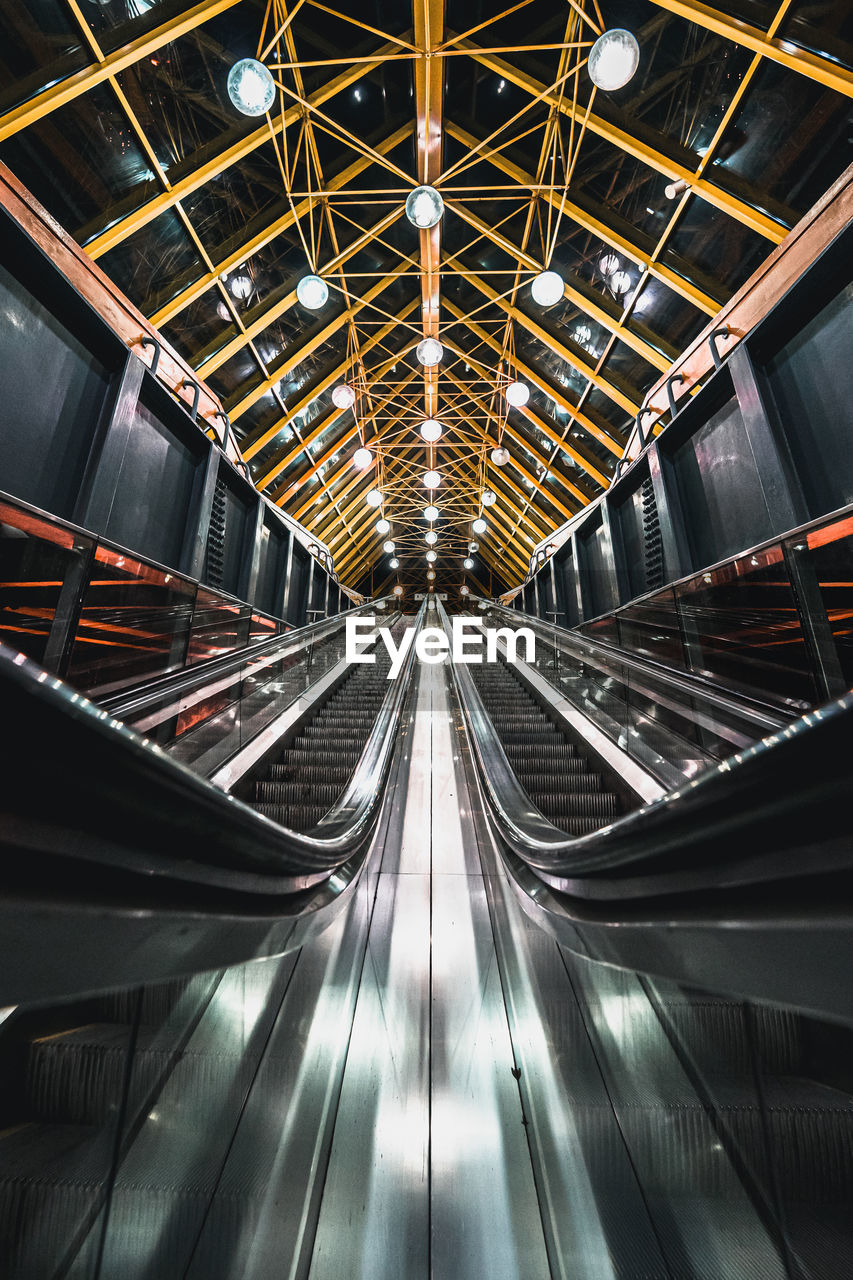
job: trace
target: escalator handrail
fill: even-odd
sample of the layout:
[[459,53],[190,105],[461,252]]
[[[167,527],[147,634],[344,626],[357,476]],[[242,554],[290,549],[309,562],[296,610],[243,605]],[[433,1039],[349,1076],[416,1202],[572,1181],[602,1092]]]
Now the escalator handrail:
[[394,597],[387,597],[380,601],[371,601],[352,610],[268,637],[233,651],[161,675],[99,700],[97,705],[119,719],[139,714],[169,696],[177,698],[194,691],[207,682],[239,672],[246,664],[268,656],[275,657],[300,648],[345,624],[345,618],[359,614],[364,609],[384,608]]
[[853,864],[849,827],[849,758],[853,719],[853,692],[808,713],[773,734],[713,766],[662,797],[588,835],[573,838],[544,817],[520,785],[466,665],[452,667],[486,801],[505,845],[549,884],[563,892],[586,898],[639,898],[727,888],[849,869]]
[[[0,645],[0,697],[6,713],[6,741],[0,773],[0,845],[20,855],[34,853],[75,860],[75,865],[104,866],[145,877],[148,884],[166,878],[169,883],[255,894],[294,894],[320,884],[363,848],[375,825],[390,772],[397,729],[416,654],[412,644],[399,677],[391,683],[348,787],[320,823],[304,834],[286,829],[181,765],[156,746],[15,651]],[[50,806],[34,790],[34,777],[51,788]]]
[[[750,695],[735,691],[721,691],[719,685],[695,673],[676,671],[653,659],[638,655],[605,641],[561,628],[532,615],[524,614],[487,600],[482,600],[490,608],[518,626],[520,618],[571,653],[574,648],[575,656],[597,666],[607,675],[621,679],[620,667],[668,686],[680,697],[699,698],[714,710],[724,715],[735,716],[752,724],[764,733],[778,730],[801,714],[805,708],[786,708],[767,704]],[[469,597],[478,602],[480,597]]]

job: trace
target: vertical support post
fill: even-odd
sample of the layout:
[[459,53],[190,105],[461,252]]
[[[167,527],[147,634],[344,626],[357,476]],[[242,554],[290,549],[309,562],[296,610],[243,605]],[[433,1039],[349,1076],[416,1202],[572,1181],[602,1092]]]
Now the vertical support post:
[[114,502],[117,483],[147,368],[137,357],[129,352],[122,371],[119,376],[112,403],[92,450],[74,510],[73,522],[100,534],[106,534]]
[[784,562],[793,587],[801,626],[811,660],[813,673],[819,695],[825,700],[839,696],[847,691],[848,685],[842,669],[819,581],[806,546],[797,542],[783,543]]
[[661,536],[664,566],[664,581],[671,581],[687,575],[692,569],[692,559],[676,493],[670,491],[674,488],[668,477],[668,463],[661,453],[659,444],[656,440],[649,445],[646,452],[653,489]]
[[254,602],[260,565],[261,544],[264,521],[264,501],[258,494],[255,507],[254,516],[248,527],[238,586],[238,597],[252,605]]
[[96,544],[93,540],[75,546],[76,555],[66,574],[61,587],[56,610],[46,645],[42,664],[45,669],[63,678],[67,671],[76,633],[85,592],[91,573]]
[[776,429],[746,344],[742,342],[730,355],[727,363],[732,379],[748,442],[754,458],[773,534],[783,534],[808,521],[809,515],[803,491],[796,474],[796,469],[781,435]]
[[205,557],[219,466],[220,454],[218,448],[207,440],[207,457],[188,517],[181,557],[181,570],[194,580],[199,581],[204,571]]

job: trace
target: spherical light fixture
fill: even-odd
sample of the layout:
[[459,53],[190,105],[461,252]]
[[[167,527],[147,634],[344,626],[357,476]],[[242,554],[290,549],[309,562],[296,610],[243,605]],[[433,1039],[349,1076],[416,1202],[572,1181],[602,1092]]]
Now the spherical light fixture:
[[632,33],[623,28],[614,28],[602,34],[595,42],[589,54],[588,67],[590,78],[597,87],[605,91],[617,90],[629,82],[637,70],[640,54],[638,42]]
[[245,58],[234,64],[227,77],[227,91],[232,104],[245,115],[254,117],[264,115],[272,106],[275,99],[275,82],[268,68],[259,60],[252,58]]
[[470,570],[474,568],[474,561],[469,557],[463,561],[463,566],[466,570]]
[[441,437],[443,430],[441,423],[432,419],[428,419],[423,422],[420,427],[420,435],[427,443],[434,443]]
[[573,334],[575,341],[582,345],[584,345],[590,341],[592,336],[590,327],[584,324],[580,324],[576,326]]
[[389,566],[392,570],[399,568],[399,560],[396,558],[392,558],[389,562]]
[[500,446],[493,449],[490,454],[491,460],[496,466],[501,467],[505,466],[510,460],[510,455],[509,450],[504,447]]
[[435,522],[439,517],[439,509],[433,505],[428,505],[423,511],[423,518],[429,522]]
[[539,273],[533,280],[531,284],[531,291],[533,299],[538,305],[545,307],[551,306],[558,302],[563,296],[564,286],[563,278],[556,272],[550,270]]
[[393,594],[396,596],[401,596],[403,593],[403,587],[398,584],[393,589]]
[[392,540],[388,540],[383,543],[383,552],[386,554],[393,554],[395,550],[395,544]]
[[481,493],[481,503],[483,507],[491,507],[496,501],[497,496],[494,491],[487,489]]
[[599,268],[602,275],[606,277],[612,275],[620,266],[620,260],[617,254],[611,252],[602,256],[599,263]]
[[460,595],[467,596],[470,592],[470,588],[466,585],[463,584],[460,588]]
[[361,470],[365,470],[371,466],[373,462],[373,455],[371,450],[362,447],[356,450],[353,456],[353,462],[357,469]]
[[472,553],[476,553],[479,549],[479,543],[475,541],[471,541],[468,545],[468,550]]
[[320,277],[310,273],[300,279],[296,287],[297,298],[301,305],[311,310],[316,310],[322,308],[328,300],[329,292],[326,282]]
[[373,489],[368,492],[365,499],[368,505],[369,506],[375,509],[381,507],[383,500],[383,496],[380,490],[376,489]]
[[438,538],[438,533],[431,529],[425,533],[424,538],[427,545],[436,545]]
[[390,530],[391,526],[389,521],[383,518],[377,521],[375,528],[376,532],[381,535],[387,534]]
[[433,186],[420,186],[411,192],[406,201],[405,210],[408,220],[418,229],[429,229],[437,225],[444,213],[444,202],[439,192]]
[[332,391],[332,403],[339,409],[344,410],[350,408],[355,403],[356,397],[356,393],[353,387],[348,384],[337,384]]
[[231,321],[232,317],[231,312],[224,301],[220,300],[216,306],[216,312],[219,318],[224,321]]
[[437,553],[433,550],[428,550],[425,557],[428,563],[434,563],[437,559]]
[[441,482],[441,474],[435,470],[429,470],[423,474],[422,481],[425,488],[432,490],[440,486]]
[[508,403],[514,407],[522,407],[528,402],[530,393],[529,387],[525,382],[515,380],[509,383],[505,390],[505,396]]
[[613,273],[610,278],[609,283],[611,290],[617,295],[623,295],[628,292],[631,287],[631,277],[627,271],[620,270]]
[[248,299],[253,291],[253,283],[251,277],[245,272],[241,272],[229,278],[228,287],[235,298],[239,300],[244,301]]
[[487,528],[487,522],[481,518],[475,519],[472,524],[472,529],[474,533],[480,535],[486,532]]
[[436,577],[436,574],[434,570],[431,569],[427,571],[426,577],[428,581],[434,581]]
[[428,368],[437,366],[443,357],[443,348],[441,343],[436,339],[429,337],[422,340],[418,345],[416,349],[416,355],[418,360],[421,365]]

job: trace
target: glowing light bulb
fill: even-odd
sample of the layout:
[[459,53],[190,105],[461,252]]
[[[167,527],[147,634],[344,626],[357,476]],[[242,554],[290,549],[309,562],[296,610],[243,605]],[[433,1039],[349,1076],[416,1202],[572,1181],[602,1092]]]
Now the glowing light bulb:
[[602,275],[606,277],[613,274],[621,265],[619,257],[614,253],[607,253],[600,258],[599,267]]
[[611,275],[609,283],[611,288],[615,294],[620,295],[627,293],[631,286],[631,277],[627,271],[621,270],[615,272]]
[[408,220],[419,229],[429,229],[435,226],[440,220],[444,211],[444,202],[439,192],[431,186],[420,186],[411,192],[406,201],[405,209]]
[[425,338],[418,345],[416,349],[416,355],[419,362],[425,367],[433,367],[439,364],[443,356],[443,348],[440,342],[433,338]]
[[393,594],[396,596],[401,596],[403,593],[403,587],[400,585],[396,585],[393,589]]
[[468,545],[468,550],[472,553],[476,553],[479,549],[479,543],[475,541],[471,541]]
[[638,42],[632,33],[622,28],[614,28],[604,33],[595,41],[589,55],[588,66],[590,78],[597,87],[605,91],[611,91],[621,88],[630,81],[638,67],[640,54]]
[[399,560],[396,558],[392,558],[389,563],[389,567],[392,569],[397,569],[399,566]]
[[390,531],[391,526],[389,521],[383,518],[377,521],[375,528],[376,532],[383,536]]
[[429,489],[434,489],[440,486],[441,482],[441,474],[435,470],[430,470],[425,472],[422,478],[423,486]]
[[473,532],[480,535],[486,532],[487,528],[487,523],[483,518],[479,518],[473,521],[472,528]]
[[434,563],[437,559],[437,553],[433,550],[428,550],[425,557],[428,563]]
[[312,310],[320,309],[328,301],[329,291],[326,282],[317,275],[310,274],[301,278],[297,284],[296,291],[298,301],[306,308]]
[[515,407],[522,407],[527,403],[530,393],[529,387],[526,383],[519,381],[514,381],[509,383],[505,390],[505,396],[509,404]]
[[246,58],[237,62],[230,70],[227,80],[227,92],[232,103],[240,112],[248,116],[261,116],[270,110],[275,98],[275,82],[268,68],[261,62],[253,58]]
[[545,307],[553,305],[563,297],[564,285],[563,278],[555,271],[545,271],[538,274],[531,283],[531,291],[534,301],[539,305]]
[[436,574],[434,570],[431,569],[427,571],[426,577],[428,581],[434,581],[436,577]]
[[481,493],[481,503],[483,507],[489,507],[496,502],[496,495],[494,491],[487,489]]
[[460,588],[460,595],[467,596],[470,592],[470,588],[466,585],[463,584]]
[[434,443],[441,437],[443,430],[442,426],[437,420],[428,419],[421,424],[420,429],[420,434],[423,439],[429,443]]
[[470,570],[474,568],[474,561],[469,557],[463,561],[463,566],[466,570]]
[[352,407],[356,399],[356,394],[354,389],[348,384],[339,384],[332,390],[332,400],[334,405],[338,408],[342,410]]
[[367,493],[365,500],[370,507],[374,508],[378,508],[382,505],[383,497],[381,491],[377,489],[373,489]]
[[395,544],[393,540],[388,540],[383,543],[383,552],[389,555],[394,553],[395,549]]
[[510,461],[510,456],[509,451],[505,447],[499,446],[492,450],[490,456],[492,461],[496,466],[503,467]]
[[437,543],[438,535],[436,531],[430,529],[424,534],[426,545],[433,545]]
[[439,517],[439,509],[433,505],[428,505],[423,511],[423,516],[427,521],[432,522],[436,521]]
[[236,299],[243,301],[249,298],[253,290],[253,283],[251,278],[246,272],[242,272],[231,277],[228,282],[228,287]]
[[361,470],[365,470],[371,466],[373,462],[373,453],[368,449],[363,447],[356,450],[353,456],[353,462],[356,467]]

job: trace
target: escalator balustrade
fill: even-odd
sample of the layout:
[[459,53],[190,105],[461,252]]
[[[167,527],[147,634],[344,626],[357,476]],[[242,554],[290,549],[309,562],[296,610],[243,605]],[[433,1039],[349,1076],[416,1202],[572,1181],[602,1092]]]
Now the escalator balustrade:
[[581,747],[566,730],[555,723],[504,663],[471,666],[477,689],[517,778],[533,802],[548,819],[570,835],[582,836],[595,831],[624,812],[622,799],[608,788],[602,775]]

